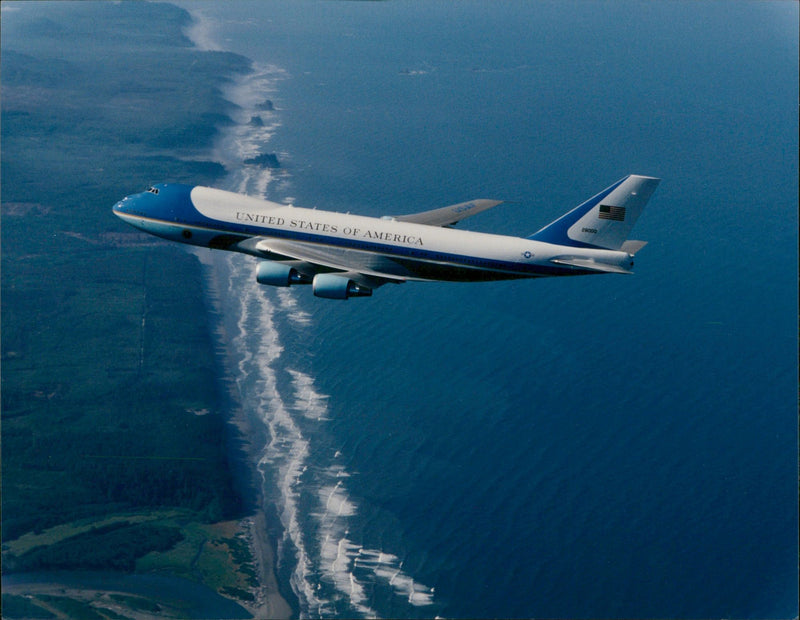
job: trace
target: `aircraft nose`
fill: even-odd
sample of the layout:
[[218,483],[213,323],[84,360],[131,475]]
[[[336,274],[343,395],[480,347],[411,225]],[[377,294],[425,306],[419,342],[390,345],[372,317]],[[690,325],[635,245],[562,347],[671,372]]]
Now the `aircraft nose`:
[[112,208],[112,212],[119,217],[125,219],[126,216],[140,215],[144,215],[149,203],[147,199],[151,195],[144,193],[130,195],[117,202]]
[[126,197],[116,203],[112,208],[112,212],[126,223],[138,228],[138,224],[143,218],[147,216],[148,206],[147,196],[142,194],[135,194]]
[[126,214],[127,201],[129,200],[129,197],[126,197],[122,200],[117,202],[112,208],[112,212],[116,215]]

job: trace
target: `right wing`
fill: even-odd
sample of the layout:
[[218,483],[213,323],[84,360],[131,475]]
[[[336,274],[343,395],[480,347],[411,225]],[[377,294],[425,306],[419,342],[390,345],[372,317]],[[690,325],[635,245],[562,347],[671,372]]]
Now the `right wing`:
[[441,227],[454,225],[461,220],[494,207],[502,203],[502,201],[483,199],[478,199],[428,211],[405,215],[395,216],[389,216],[388,219],[393,219],[399,221],[415,223]]

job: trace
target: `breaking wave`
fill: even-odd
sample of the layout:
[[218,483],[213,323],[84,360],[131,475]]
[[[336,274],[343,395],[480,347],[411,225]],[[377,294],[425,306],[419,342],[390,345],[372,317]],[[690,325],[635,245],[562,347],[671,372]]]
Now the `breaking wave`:
[[[252,418],[258,419],[268,433],[257,466],[263,485],[265,502],[274,506],[283,530],[278,542],[279,575],[291,570],[290,585],[299,602],[301,617],[364,615],[371,618],[381,615],[374,594],[376,586],[390,590],[395,597],[415,607],[434,604],[434,590],[405,573],[400,556],[357,543],[356,522],[359,506],[347,489],[348,472],[342,464],[344,454],[325,447],[326,422],[330,420],[329,396],[319,391],[306,359],[283,343],[303,343],[314,327],[312,315],[304,310],[296,295],[310,295],[308,288],[276,289],[256,284],[253,258],[231,253],[214,252],[211,260],[204,260],[210,278],[218,282],[219,300],[229,342],[225,344],[241,404]],[[284,203],[290,202],[291,176],[285,169],[244,163],[264,153],[279,124],[280,113],[271,100],[286,72],[277,66],[253,64],[250,73],[236,76],[223,93],[234,106],[233,125],[222,127],[212,155],[229,171],[223,188]],[[195,23],[186,31],[200,50],[220,50],[213,36],[213,24],[195,11]]]

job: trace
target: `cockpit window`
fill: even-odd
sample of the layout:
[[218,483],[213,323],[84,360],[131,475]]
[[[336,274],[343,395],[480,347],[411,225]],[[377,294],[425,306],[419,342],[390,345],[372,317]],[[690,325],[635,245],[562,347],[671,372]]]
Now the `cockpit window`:
[[149,186],[146,191],[153,194],[158,195],[159,191],[158,189],[152,186]]

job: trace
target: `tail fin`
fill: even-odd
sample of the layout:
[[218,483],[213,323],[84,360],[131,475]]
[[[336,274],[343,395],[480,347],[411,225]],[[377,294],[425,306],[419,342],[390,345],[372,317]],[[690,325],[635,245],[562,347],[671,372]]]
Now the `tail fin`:
[[630,175],[620,180],[529,237],[529,239],[555,244],[577,247],[599,247],[607,249],[618,250],[622,248],[632,228],[661,179],[636,175]]

